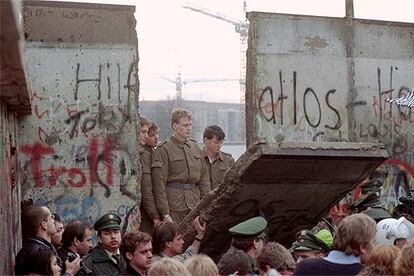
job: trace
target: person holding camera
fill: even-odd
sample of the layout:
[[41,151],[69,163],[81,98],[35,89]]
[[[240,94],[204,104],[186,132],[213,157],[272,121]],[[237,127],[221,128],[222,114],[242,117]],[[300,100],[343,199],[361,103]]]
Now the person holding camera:
[[[54,217],[47,206],[32,205],[27,206],[22,209],[21,219],[22,223],[22,232],[24,239],[23,248],[18,253],[15,260],[15,275],[27,275],[33,272],[27,270],[31,267],[27,264],[29,263],[37,264],[31,256],[32,252],[37,252],[46,255],[51,252],[55,256],[57,255],[56,250],[51,242],[52,235],[56,232],[54,221]],[[69,276],[73,276],[78,272],[80,265],[80,258],[77,254],[71,263],[67,260],[61,260],[58,256],[56,259],[57,266],[61,267],[65,265],[67,271],[60,275]]]
[[[71,262],[76,258],[77,254],[82,257],[88,253],[92,248],[92,235],[93,233],[91,224],[85,221],[74,220],[67,224],[64,231],[62,235],[62,246],[57,251],[60,258],[64,261],[69,260],[67,261]],[[80,269],[76,275],[78,276],[85,275],[92,275],[92,271],[87,268],[81,260]],[[66,267],[64,264],[62,267],[62,273],[66,272]]]

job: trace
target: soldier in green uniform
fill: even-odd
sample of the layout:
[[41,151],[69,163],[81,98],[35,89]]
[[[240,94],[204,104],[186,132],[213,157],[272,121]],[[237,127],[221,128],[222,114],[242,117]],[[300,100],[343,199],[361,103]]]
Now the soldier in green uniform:
[[171,121],[172,131],[172,136],[158,147],[153,154],[152,163],[152,177],[155,199],[158,211],[166,221],[180,223],[186,216],[199,202],[202,197],[211,191],[208,175],[207,167],[203,159],[201,150],[193,140],[189,139],[192,129],[192,118],[190,113],[186,110],[181,108],[173,109]]
[[211,185],[212,190],[219,186],[223,179],[225,172],[234,164],[234,160],[230,154],[221,151],[221,147],[224,141],[225,135],[224,131],[218,126],[213,125],[208,127],[204,130],[203,139],[204,144],[203,153],[203,157],[207,165],[209,172],[209,177]]
[[152,155],[158,143],[159,129],[158,125],[153,122],[149,122],[148,134],[145,140],[141,145],[140,158],[142,166],[141,191],[142,195],[141,202],[141,222],[140,231],[145,232],[152,235],[153,231],[153,225],[158,225],[161,221],[160,216],[156,207],[155,200],[153,192],[153,187],[151,177],[151,161]]
[[242,222],[230,228],[229,232],[233,235],[232,246],[229,250],[231,252],[235,250],[242,250],[247,254],[249,258],[249,262],[253,272],[259,274],[259,271],[257,267],[256,259],[262,251],[264,244],[265,235],[265,231],[267,227],[267,220],[260,216],[257,216]]
[[140,156],[141,168],[141,183],[136,186],[136,198],[137,204],[133,207],[128,216],[128,223],[123,231],[135,232],[141,229],[142,217],[142,210],[141,206],[142,198],[141,193],[142,187],[142,179],[144,176],[144,168],[145,162],[143,162],[143,158],[144,148],[145,142],[148,136],[148,132],[151,122],[147,119],[143,117],[140,117],[139,124],[139,131],[137,139],[139,146],[138,148]]
[[119,248],[121,240],[121,234],[120,230],[121,218],[115,213],[110,212],[104,215],[99,219],[98,219],[94,225],[94,229],[98,232],[97,239],[98,237],[98,244],[91,252],[91,253],[84,258],[83,263],[88,269],[92,271],[92,275],[114,275],[119,273],[126,268],[126,262],[120,254]]
[[332,245],[333,239],[332,235],[327,229],[322,229],[316,234],[315,234],[308,230],[302,230],[296,234],[296,241],[292,245],[291,250],[296,258],[296,264],[308,258],[320,258],[325,257],[330,250]]

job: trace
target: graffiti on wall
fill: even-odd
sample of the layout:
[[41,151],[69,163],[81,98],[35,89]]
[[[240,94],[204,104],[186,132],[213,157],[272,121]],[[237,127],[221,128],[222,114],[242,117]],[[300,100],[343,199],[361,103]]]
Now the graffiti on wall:
[[346,141],[343,129],[345,113],[345,109],[341,109],[335,102],[335,97],[339,96],[336,88],[327,88],[326,91],[318,91],[310,86],[306,87],[303,91],[298,91],[298,84],[299,76],[297,72],[293,70],[292,77],[292,84],[288,89],[283,78],[283,73],[280,69],[278,77],[278,83],[275,87],[269,86],[257,90],[255,96],[255,100],[257,112],[258,132],[263,128],[271,128],[274,133],[271,138],[267,137],[271,142],[277,141],[294,140],[299,139],[307,141],[319,141],[325,139],[331,141]]
[[[56,58],[74,61],[61,68],[57,74],[53,70],[54,65],[51,58],[30,63],[35,68],[30,68],[29,72],[36,70],[36,64],[47,63],[56,76],[52,82],[39,85],[37,81],[31,86],[32,116],[25,121],[25,134],[20,151],[22,170],[25,181],[23,195],[34,199],[35,203],[48,205],[52,211],[58,213],[65,222],[77,218],[84,218],[93,221],[106,212],[115,211],[128,223],[128,218],[139,220],[139,217],[132,218],[140,199],[138,187],[140,173],[136,142],[137,126],[137,63],[131,60],[135,53],[131,47],[119,50],[115,60],[104,61],[105,57],[112,56],[113,50],[97,49],[73,49],[67,56]],[[35,77],[47,79],[49,72],[36,73]],[[33,59],[46,57],[34,54],[29,56]],[[84,57],[81,61],[78,56]]]

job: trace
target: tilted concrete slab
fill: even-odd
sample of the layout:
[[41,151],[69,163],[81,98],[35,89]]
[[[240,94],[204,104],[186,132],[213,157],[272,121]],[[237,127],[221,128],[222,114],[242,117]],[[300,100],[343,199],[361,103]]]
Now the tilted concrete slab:
[[228,171],[221,186],[206,196],[181,224],[187,241],[195,234],[190,222],[198,215],[208,222],[207,232],[202,244],[201,251],[216,259],[226,251],[231,242],[231,237],[227,231],[231,226],[257,215],[263,215],[268,221],[268,238],[273,241],[277,241],[288,247],[293,242],[295,233],[304,228],[309,228],[316,224],[320,218],[327,214],[329,208],[345,195],[349,191],[353,189],[376,168],[386,160],[388,155],[384,146],[380,144],[350,143],[284,142],[277,144],[270,144],[258,143],[249,148]]

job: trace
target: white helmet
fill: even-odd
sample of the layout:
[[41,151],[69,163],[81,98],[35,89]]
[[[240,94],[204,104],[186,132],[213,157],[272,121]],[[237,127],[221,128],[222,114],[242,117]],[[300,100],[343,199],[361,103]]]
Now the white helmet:
[[392,218],[388,218],[384,219],[377,223],[377,230],[375,244],[380,245],[394,245],[394,241],[397,239],[404,239],[409,240],[414,239],[414,224],[409,221],[404,217],[397,219]]

